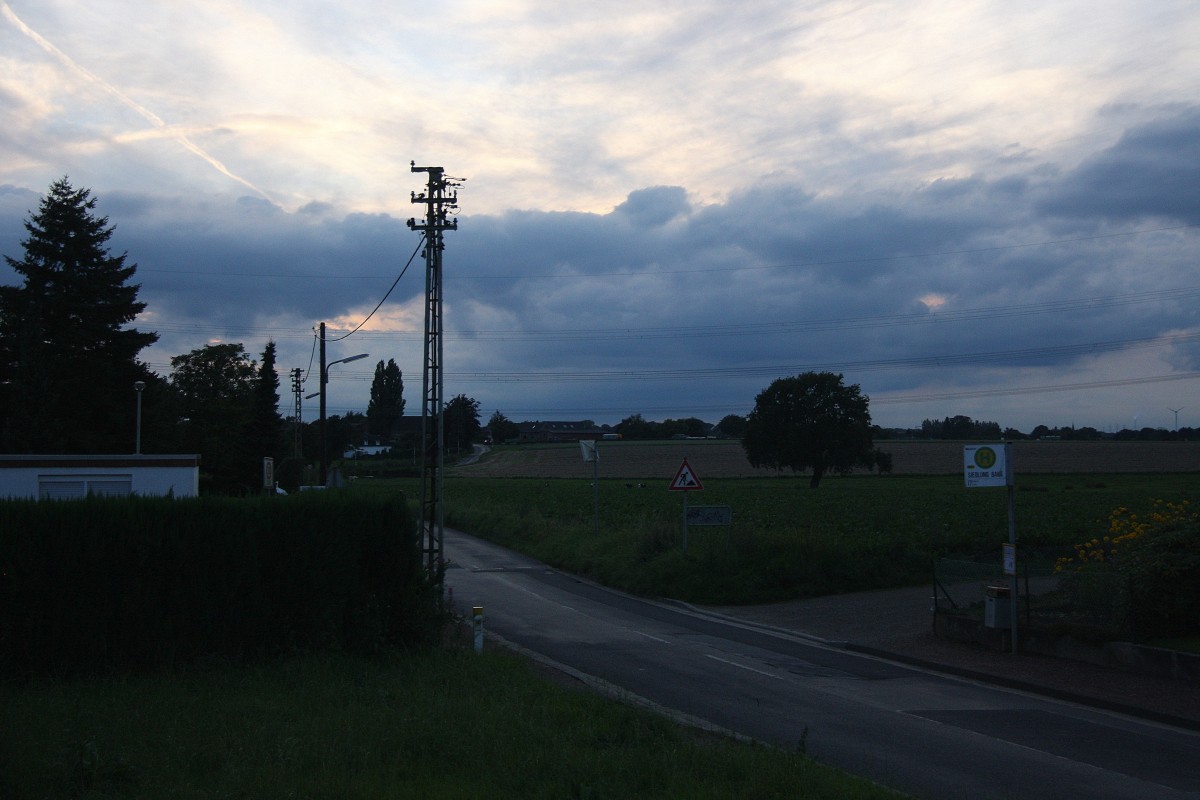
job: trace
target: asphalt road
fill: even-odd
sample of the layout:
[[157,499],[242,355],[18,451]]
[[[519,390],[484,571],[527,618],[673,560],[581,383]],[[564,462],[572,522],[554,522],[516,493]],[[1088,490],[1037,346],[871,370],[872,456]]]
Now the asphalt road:
[[485,630],[573,671],[597,678],[622,694],[757,740],[795,749],[802,744],[813,758],[928,800],[1160,798],[1200,797],[1200,734],[1181,729],[938,674],[846,651],[815,640],[743,624],[685,607],[642,600],[575,579],[521,555],[453,531],[445,531],[446,583],[459,610],[483,606]]

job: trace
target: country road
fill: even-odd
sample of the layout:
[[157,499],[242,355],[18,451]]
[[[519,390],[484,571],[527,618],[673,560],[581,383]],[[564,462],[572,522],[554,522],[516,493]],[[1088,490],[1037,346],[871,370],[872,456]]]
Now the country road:
[[791,748],[801,746],[816,759],[928,800],[985,800],[989,798],[1117,799],[1194,797],[1200,790],[1200,735],[1190,731],[963,680],[854,653],[809,637],[784,634],[668,603],[649,602],[584,582],[508,550],[448,529],[445,536],[446,584],[460,610],[482,605],[487,631],[633,700],[645,702],[756,740]]

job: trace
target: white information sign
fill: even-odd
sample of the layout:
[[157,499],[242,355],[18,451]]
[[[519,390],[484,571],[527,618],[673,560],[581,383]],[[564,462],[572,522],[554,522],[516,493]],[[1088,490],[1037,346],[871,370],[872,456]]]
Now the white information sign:
[[598,450],[595,440],[580,440],[581,454],[584,462],[590,463],[599,461]]
[[1013,576],[1017,574],[1016,569],[1016,548],[1014,544],[1002,544],[1002,552],[1003,570],[1005,575]]
[[986,487],[997,487],[1009,485],[1009,477],[1006,461],[1006,447],[1003,443],[993,445],[968,445],[964,447],[964,472],[965,484],[967,488]]

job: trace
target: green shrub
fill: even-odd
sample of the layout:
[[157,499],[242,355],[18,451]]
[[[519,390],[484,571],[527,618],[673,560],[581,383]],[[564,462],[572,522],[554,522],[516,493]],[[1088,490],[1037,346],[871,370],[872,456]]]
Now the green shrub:
[[1200,517],[1186,500],[1178,503],[1154,500],[1150,512],[1140,515],[1123,506],[1111,512],[1108,533],[1077,545],[1073,555],[1059,559],[1056,568],[1064,590],[1072,603],[1086,617],[1095,621],[1107,621],[1112,627],[1141,638],[1184,635],[1200,632]]
[[162,499],[158,498],[90,499],[70,502],[0,502],[0,676],[8,678],[142,669],[215,657],[238,662],[284,652],[330,649],[365,653],[432,641],[440,630],[439,599],[422,570],[420,548],[406,504],[400,495],[347,498],[340,492],[313,492],[290,497]]

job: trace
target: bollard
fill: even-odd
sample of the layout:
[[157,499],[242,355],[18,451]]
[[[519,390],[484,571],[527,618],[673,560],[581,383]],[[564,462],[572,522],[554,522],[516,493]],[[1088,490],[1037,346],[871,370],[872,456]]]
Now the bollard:
[[473,611],[474,651],[478,654],[483,652],[483,606],[474,606]]

